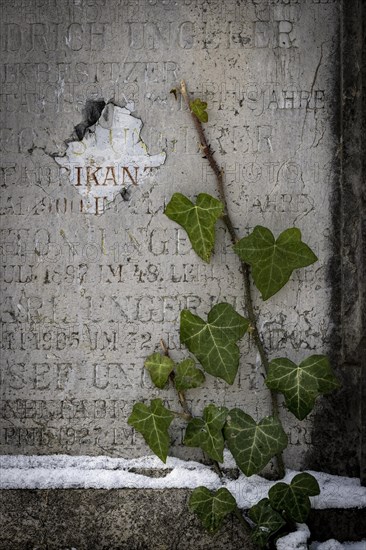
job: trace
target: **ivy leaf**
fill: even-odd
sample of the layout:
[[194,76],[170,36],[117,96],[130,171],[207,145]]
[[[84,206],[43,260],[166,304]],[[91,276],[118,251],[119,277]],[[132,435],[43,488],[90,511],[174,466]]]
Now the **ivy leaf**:
[[202,522],[205,528],[212,533],[218,530],[226,516],[236,509],[236,503],[235,499],[229,491],[225,488],[220,488],[218,491],[214,492],[209,491],[206,487],[198,487],[193,492],[189,500],[189,508],[197,514]]
[[173,370],[174,366],[174,362],[168,357],[162,355],[158,353],[154,353],[147,358],[144,363],[145,367],[149,372],[153,382],[158,388],[163,389],[166,384],[170,374]]
[[200,258],[209,263],[215,240],[215,223],[222,214],[224,207],[222,203],[217,199],[203,192],[197,196],[196,204],[192,203],[187,197],[179,193],[174,193],[165,210],[165,214],[172,220],[176,222],[184,228],[187,233],[193,248]]
[[187,426],[184,441],[185,445],[193,447],[199,447],[213,459],[219,462],[223,462],[223,452],[225,443],[222,431],[228,412],[227,407],[220,407],[210,404],[203,410],[203,418],[195,418],[190,421]]
[[292,479],[291,483],[291,487],[297,491],[301,491],[303,495],[310,496],[315,496],[320,494],[320,488],[318,483],[315,477],[306,472],[298,474]]
[[193,315],[189,310],[182,310],[180,318],[180,339],[197,358],[203,367],[209,374],[223,379],[231,385],[234,381],[239,364],[239,349],[235,342],[241,338],[247,330],[249,326],[249,321],[237,313],[231,305],[226,303],[221,303],[214,306],[209,313],[207,322],[203,321],[199,316]]
[[287,437],[279,420],[274,417],[265,417],[257,424],[250,416],[239,409],[235,408],[230,411],[224,429],[224,436],[228,446],[238,466],[247,477],[260,472],[273,456],[280,453],[287,445]]
[[256,525],[251,534],[251,539],[263,549],[266,545],[270,536],[278,531],[286,523],[282,516],[276,511],[272,507],[268,498],[265,498],[261,500],[249,510],[249,517]]
[[199,387],[205,380],[205,376],[203,372],[195,366],[195,362],[189,358],[184,360],[176,366],[175,372],[175,376],[174,380],[175,386],[178,391],[184,391],[188,389]]
[[279,291],[287,282],[295,269],[307,266],[315,262],[317,258],[310,248],[301,241],[301,233],[299,229],[295,228],[291,228],[282,232],[276,240],[270,230],[261,226],[256,226],[250,235],[240,240],[234,247],[235,252],[237,253],[241,260],[252,266],[252,274],[255,284],[261,293],[263,300],[266,300]]
[[170,440],[168,433],[168,429],[175,415],[163,406],[161,399],[152,399],[150,407],[142,403],[135,403],[131,414],[128,419],[128,424],[134,427],[138,432],[142,434],[146,442],[154,453],[165,463],[166,461]]
[[289,485],[282,482],[275,484],[269,491],[269,499],[272,507],[280,512],[285,511],[295,522],[304,522],[308,515],[311,507],[310,503],[309,496],[314,496],[320,494],[320,489],[318,483],[314,477],[307,473],[302,473],[295,476]]
[[313,408],[317,397],[321,394],[328,393],[339,387],[340,383],[333,374],[327,357],[322,355],[313,355],[301,362],[299,366],[288,359],[284,358],[279,358],[270,362],[266,384],[269,389],[283,393],[287,407],[299,420],[303,420]]
[[202,101],[198,98],[194,100],[190,101],[190,109],[193,114],[197,117],[199,121],[204,123],[208,122],[207,103]]

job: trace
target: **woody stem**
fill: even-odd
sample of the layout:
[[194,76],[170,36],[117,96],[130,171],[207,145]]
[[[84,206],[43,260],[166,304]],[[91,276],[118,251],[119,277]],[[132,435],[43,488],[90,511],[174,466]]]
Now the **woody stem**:
[[[190,100],[185,81],[181,80],[180,91],[190,113],[199,138],[201,149],[208,161],[210,166],[214,173],[216,178],[217,188],[220,198],[224,206],[223,220],[228,230],[233,245],[235,245],[239,239],[238,235],[230,216],[227,204],[226,193],[224,182],[224,172],[219,166],[214,156],[214,154],[206,138],[204,129],[201,122],[191,110],[190,105]],[[252,335],[262,363],[265,373],[268,374],[269,362],[268,357],[260,334],[257,325],[257,321],[254,309],[251,290],[250,267],[247,263],[241,261],[241,268],[243,276],[244,286],[244,300],[251,327]],[[276,455],[277,467],[277,474],[279,478],[285,477],[285,469],[282,454]],[[277,397],[275,393],[271,391],[272,414],[279,419],[279,411]]]

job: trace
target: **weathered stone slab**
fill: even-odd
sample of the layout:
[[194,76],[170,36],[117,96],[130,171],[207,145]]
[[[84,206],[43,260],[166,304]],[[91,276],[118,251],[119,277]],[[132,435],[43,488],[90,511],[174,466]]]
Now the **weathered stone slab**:
[[[131,489],[117,490],[92,490],[71,489],[65,490],[0,490],[0,505],[2,512],[0,519],[0,546],[9,550],[57,550],[61,549],[94,550],[176,550],[196,548],[201,549],[213,548],[219,550],[250,550],[254,548],[243,532],[235,516],[228,518],[216,535],[209,535],[203,531],[196,517],[187,511],[187,502],[190,494],[189,490],[135,490]],[[312,540],[320,541],[335,538],[340,541],[360,540],[366,537],[364,521],[364,510],[352,509],[346,510],[312,510],[309,523]]]
[[212,536],[203,532],[198,519],[192,514],[187,513],[187,503],[189,496],[189,490],[115,490],[111,491],[99,490],[76,490],[30,491],[0,491],[0,506],[3,511],[0,533],[0,544],[10,550],[23,550],[27,548],[34,550],[58,550],[62,548],[82,550],[96,549],[123,550],[166,550],[195,548],[202,549],[208,548],[238,550],[244,548],[250,550],[255,548],[244,534],[236,517],[227,520],[219,532]]
[[[1,311],[2,343],[0,452],[7,454],[106,454],[133,458],[150,452],[141,437],[126,424],[134,402],[159,396],[176,408],[174,392],[154,389],[143,367],[144,357],[158,349],[162,337],[177,360],[186,355],[179,342],[178,312],[185,307],[204,316],[213,304],[226,299],[244,314],[242,282],[224,225],[219,225],[216,253],[210,265],[203,265],[190,248],[185,233],[163,215],[164,206],[176,190],[192,197],[202,191],[215,194],[215,183],[207,161],[203,159],[184,103],[169,91],[184,77],[193,95],[209,102],[207,134],[224,170],[231,213],[242,236],[256,224],[268,225],[275,234],[295,224],[319,257],[319,262],[294,274],[288,286],[263,305],[255,294],[263,337],[272,357],[285,355],[297,362],[313,352],[323,353],[334,345],[334,330],[344,322],[333,315],[337,276],[328,277],[334,250],[334,204],[338,204],[340,52],[341,3],[336,1],[252,1],[114,1],[20,1],[2,3],[2,175],[2,268],[3,303]],[[205,386],[188,394],[195,415],[212,401],[242,407],[258,419],[268,413],[267,394],[252,341],[244,338],[241,344],[243,362],[233,387],[208,376]],[[328,401],[323,400],[308,421],[298,424],[281,408],[291,444],[286,454],[287,465],[302,468],[324,447],[314,420],[321,417]],[[174,424],[171,454],[200,458],[200,454],[182,446],[182,424]],[[127,108],[135,118],[115,121],[110,126],[106,113]],[[335,440],[338,423],[332,411],[328,419],[334,448],[340,450],[343,436]],[[154,165],[141,160],[140,124],[142,120],[141,136]],[[359,377],[346,375],[347,391],[351,395]],[[85,142],[93,142],[93,154],[85,153]],[[101,130],[112,139],[97,140]],[[145,177],[145,168],[155,165],[153,172]]]

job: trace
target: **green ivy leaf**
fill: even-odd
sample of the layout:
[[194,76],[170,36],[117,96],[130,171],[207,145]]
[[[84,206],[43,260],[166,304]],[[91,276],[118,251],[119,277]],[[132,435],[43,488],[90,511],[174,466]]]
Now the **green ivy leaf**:
[[320,494],[320,489],[318,483],[314,477],[307,473],[302,473],[295,476],[289,485],[282,482],[275,484],[269,491],[269,499],[272,507],[280,512],[285,511],[295,522],[304,522],[308,515],[311,507],[310,503],[309,496],[314,496]]
[[170,374],[174,368],[174,362],[168,357],[162,355],[158,353],[154,353],[147,358],[144,363],[145,367],[149,372],[153,382],[158,388],[163,389],[166,384]]
[[261,500],[249,510],[249,517],[256,525],[251,534],[252,540],[262,548],[265,547],[271,535],[275,534],[280,528],[284,526],[286,522],[280,514],[271,507],[268,497]]
[[303,495],[310,496],[315,496],[320,494],[320,488],[318,483],[315,477],[310,474],[306,472],[298,474],[292,479],[291,484],[292,489],[297,491],[301,491]]
[[205,380],[205,376],[203,372],[195,366],[195,362],[189,358],[184,360],[176,366],[175,372],[175,376],[174,380],[175,386],[178,391],[185,391],[185,390],[198,387],[203,384]]
[[194,100],[190,101],[190,109],[193,114],[197,117],[199,121],[204,123],[208,122],[207,103],[202,101],[198,98]]
[[199,316],[193,315],[189,310],[182,310],[180,320],[180,339],[197,358],[203,367],[209,374],[223,379],[231,385],[234,381],[239,364],[239,349],[235,342],[241,338],[247,330],[249,326],[249,321],[237,313],[231,305],[226,303],[221,303],[214,306],[209,313],[207,322],[203,321]]
[[175,415],[163,406],[161,399],[153,399],[149,407],[142,403],[135,403],[131,414],[128,419],[128,424],[134,427],[138,432],[142,434],[146,442],[154,453],[164,462],[166,461],[170,440],[168,433],[168,429]]
[[188,423],[185,434],[184,444],[193,447],[199,447],[213,459],[219,462],[223,462],[223,452],[225,443],[222,431],[228,412],[227,407],[220,407],[210,404],[203,410],[203,418],[194,418]]
[[287,407],[299,420],[303,420],[313,408],[317,397],[321,394],[328,393],[339,387],[340,383],[333,374],[327,357],[322,355],[312,355],[302,362],[298,366],[287,358],[279,358],[270,362],[266,384],[269,389],[283,393]]
[[265,417],[257,424],[250,416],[239,409],[235,408],[230,411],[224,429],[224,436],[228,446],[238,466],[247,477],[260,472],[273,456],[280,453],[287,445],[287,437],[279,420],[274,417]]
[[197,196],[196,204],[192,203],[189,199],[182,194],[178,193],[174,193],[165,210],[165,214],[172,220],[176,222],[184,228],[187,233],[193,248],[200,258],[209,263],[215,240],[215,223],[222,214],[224,206],[219,200],[203,192]]
[[189,501],[189,508],[197,514],[202,522],[205,528],[212,533],[218,530],[226,516],[235,510],[236,506],[236,501],[230,492],[225,488],[221,488],[216,492],[211,492],[205,487],[198,487],[193,492]]
[[301,241],[301,233],[299,229],[295,228],[284,230],[276,240],[270,230],[261,226],[256,226],[250,235],[240,240],[234,247],[235,252],[237,253],[241,260],[252,266],[252,274],[255,284],[261,293],[263,300],[266,300],[279,291],[287,282],[295,269],[307,266],[315,262],[317,258],[310,248]]

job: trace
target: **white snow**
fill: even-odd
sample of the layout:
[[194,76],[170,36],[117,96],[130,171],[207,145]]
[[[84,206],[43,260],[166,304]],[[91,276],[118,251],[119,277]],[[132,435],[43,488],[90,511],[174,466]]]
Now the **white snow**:
[[[296,531],[278,539],[276,545],[277,550],[307,550],[308,546],[307,541],[310,536],[310,532],[308,526],[303,523],[298,523]],[[309,547],[309,550],[366,550],[366,539],[359,542],[339,542],[334,539],[330,539],[325,542],[312,542]]]
[[[291,533],[279,539],[276,543],[276,550],[307,550],[308,546],[307,541],[310,536],[310,532],[306,524],[297,524],[297,528],[296,532]],[[366,550],[366,540],[358,542],[345,542],[341,543],[333,539],[329,539],[328,541],[320,543],[321,542],[314,542],[309,545],[309,550]]]
[[[52,455],[47,456],[3,455],[0,459],[0,489],[38,489],[83,488],[118,489],[125,488],[150,489],[185,488],[192,489],[203,485],[211,489],[226,487],[236,498],[239,508],[248,508],[268,495],[268,491],[275,482],[266,480],[255,475],[248,478],[242,474],[235,481],[225,478],[221,480],[211,467],[197,462],[185,461],[169,456],[165,465],[156,455],[133,459],[114,458],[106,456],[91,457],[87,456]],[[319,496],[311,498],[312,507],[317,509],[334,508],[366,508],[366,488],[361,486],[359,479],[336,476],[320,472],[309,471],[318,481],[321,491]],[[299,523],[297,531],[277,540],[277,550],[301,550],[307,548],[306,542],[310,534],[306,525]],[[366,541],[341,543],[333,539],[323,543],[313,542],[309,550],[366,550]],[[235,468],[235,462],[229,452],[225,451],[224,468]],[[298,472],[287,470],[283,481],[289,483]],[[145,470],[155,470],[158,477],[154,477],[137,472]]]
[[276,545],[277,550],[308,550],[307,541],[310,536],[310,531],[306,524],[297,524],[297,530],[277,540]]
[[[104,456],[96,457],[59,455],[41,456],[0,456],[0,488],[5,489],[26,488],[30,489],[63,488],[148,488],[152,489],[175,488],[194,488],[204,484],[212,490],[220,485],[218,476],[207,466],[194,462],[189,462],[169,457],[166,464],[156,457],[152,456],[135,459],[128,459],[112,458]],[[163,473],[163,477],[152,477],[129,471],[136,469],[168,470]]]
[[341,543],[333,539],[321,543],[317,542],[313,542],[310,546],[310,550],[366,550],[366,540],[358,542],[345,542]]
[[[268,491],[275,482],[267,480],[255,475],[248,478],[242,474],[235,481],[225,478],[221,480],[211,467],[192,461],[185,461],[169,456],[165,465],[156,455],[134,459],[113,458],[105,456],[92,457],[86,456],[52,455],[46,456],[5,455],[0,457],[0,489],[87,488],[149,488],[153,489],[176,488],[193,488],[204,485],[213,490],[224,486],[234,495],[240,508],[248,508],[268,495]],[[313,508],[319,509],[332,508],[366,508],[366,488],[361,486],[359,478],[347,478],[313,471],[309,471],[318,481],[321,491],[319,496],[311,498]],[[157,478],[130,470],[143,470],[146,469],[158,470],[160,474]],[[223,465],[227,468],[234,467],[235,463],[229,453],[225,451],[225,461]],[[288,483],[299,472],[287,470],[284,481]]]

